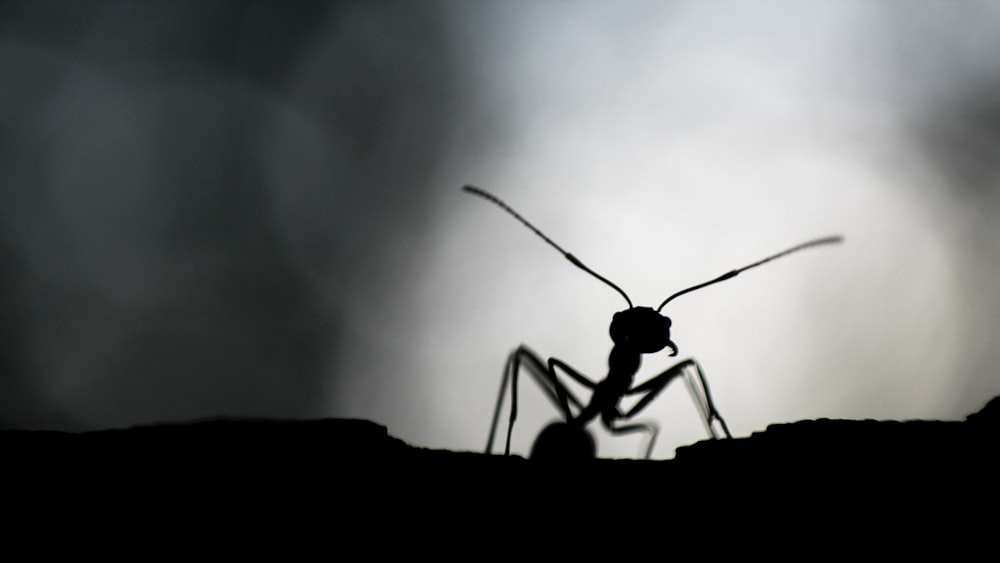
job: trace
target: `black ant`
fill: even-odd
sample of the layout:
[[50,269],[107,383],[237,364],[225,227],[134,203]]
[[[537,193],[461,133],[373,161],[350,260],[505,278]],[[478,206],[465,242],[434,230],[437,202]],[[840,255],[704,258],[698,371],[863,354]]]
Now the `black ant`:
[[[650,421],[619,425],[617,421],[628,421],[649,405],[672,380],[684,375],[711,438],[732,437],[727,425],[713,402],[706,378],[695,359],[687,359],[639,385],[634,385],[634,377],[641,363],[641,356],[670,348],[670,356],[677,356],[678,348],[670,339],[671,320],[659,312],[673,299],[702,288],[730,279],[747,270],[805,248],[842,242],[841,236],[824,237],[806,242],[671,295],[656,308],[636,307],[621,288],[589,268],[573,255],[567,252],[497,197],[477,187],[466,185],[463,190],[486,199],[499,206],[561,253],[574,265],[602,281],[620,294],[628,304],[628,309],[615,313],[610,326],[610,335],[614,343],[608,360],[609,372],[603,380],[594,382],[558,358],[550,358],[547,363],[523,344],[513,351],[506,362],[485,453],[491,453],[504,395],[509,381],[512,395],[505,450],[505,455],[509,455],[512,429],[517,416],[517,382],[521,367],[525,368],[559,410],[564,420],[547,427],[536,439],[531,458],[595,457],[594,439],[584,428],[598,416],[607,430],[616,435],[648,431],[649,437],[645,450],[645,458],[649,459],[659,431],[658,426]],[[585,404],[557,377],[557,368],[579,384],[591,390],[590,401]],[[628,396],[640,396],[636,403],[624,412],[618,406]]]

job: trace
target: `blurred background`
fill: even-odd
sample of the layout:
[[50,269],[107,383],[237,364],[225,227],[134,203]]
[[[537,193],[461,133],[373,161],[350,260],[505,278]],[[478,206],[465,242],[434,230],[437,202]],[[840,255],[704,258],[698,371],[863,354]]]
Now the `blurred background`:
[[[522,342],[597,379],[605,375],[611,315],[627,306],[621,296],[576,268],[500,209],[459,190],[467,182],[492,191],[592,268],[621,286],[637,305],[655,306],[672,293],[811,238],[841,233],[845,244],[811,249],[678,299],[666,308],[681,355],[646,357],[640,381],[691,355],[703,365],[716,400],[735,435],[746,435],[773,423],[808,418],[960,419],[1000,392],[1000,352],[993,339],[1000,326],[1000,222],[1000,2],[825,0],[775,2],[503,1],[340,2],[188,1],[156,2],[1,0],[0,10],[0,428],[85,430],[220,416],[367,418],[414,445],[465,450],[483,449],[506,355]],[[655,457],[706,436],[685,386],[676,383],[643,413],[664,427]],[[525,378],[513,450],[524,453],[555,410]],[[600,436],[602,456],[634,456],[641,440]]]

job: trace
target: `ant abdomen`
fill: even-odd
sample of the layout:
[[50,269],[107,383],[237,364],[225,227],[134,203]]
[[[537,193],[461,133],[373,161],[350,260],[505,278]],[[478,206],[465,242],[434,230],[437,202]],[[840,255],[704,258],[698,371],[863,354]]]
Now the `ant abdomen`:
[[531,460],[537,460],[553,462],[573,462],[596,458],[596,443],[591,433],[580,425],[562,421],[558,421],[550,424],[543,429],[536,439],[532,448],[530,456]]

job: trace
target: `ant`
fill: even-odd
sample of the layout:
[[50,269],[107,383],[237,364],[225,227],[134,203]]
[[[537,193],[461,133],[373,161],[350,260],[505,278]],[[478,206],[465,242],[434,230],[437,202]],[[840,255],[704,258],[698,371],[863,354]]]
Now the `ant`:
[[[629,309],[614,313],[609,333],[614,344],[608,360],[609,372],[603,380],[594,382],[557,357],[545,361],[523,344],[510,354],[506,362],[485,453],[491,454],[501,408],[509,380],[512,396],[504,455],[509,455],[512,429],[517,416],[517,391],[518,377],[522,367],[533,377],[546,396],[559,410],[564,421],[551,424],[542,431],[533,446],[531,457],[545,459],[591,458],[595,456],[596,448],[592,437],[584,428],[598,416],[605,428],[614,435],[645,432],[649,435],[643,456],[649,459],[660,428],[653,422],[618,423],[629,421],[647,407],[670,382],[679,377],[684,376],[708,432],[713,439],[733,436],[714,403],[703,371],[695,359],[687,359],[635,386],[634,379],[644,354],[652,354],[669,347],[671,356],[677,356],[678,348],[670,339],[671,319],[659,312],[672,300],[683,295],[732,278],[745,271],[805,248],[842,242],[842,236],[832,236],[811,240],[670,295],[656,308],[636,307],[620,287],[591,269],[550,239],[499,198],[477,187],[466,185],[463,190],[496,204],[557,250],[574,265],[611,287],[625,299]],[[590,402],[584,403],[559,379],[557,370],[591,391]],[[633,406],[623,412],[619,406],[623,398],[640,396]]]

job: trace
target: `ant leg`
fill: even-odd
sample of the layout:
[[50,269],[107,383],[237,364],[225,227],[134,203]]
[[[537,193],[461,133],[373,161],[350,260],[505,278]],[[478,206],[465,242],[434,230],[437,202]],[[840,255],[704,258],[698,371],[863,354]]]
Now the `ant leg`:
[[642,398],[628,411],[622,417],[628,419],[636,415],[652,402],[672,380],[683,375],[687,363],[694,360],[685,360],[654,377],[631,389],[626,393],[629,395],[644,394]]
[[726,423],[714,404],[707,381],[700,366],[694,359],[689,359],[686,367],[693,367],[697,380],[690,376],[690,371],[686,375],[685,381],[700,410],[707,429],[713,438],[720,438],[713,423],[717,422],[726,438],[733,438]]
[[596,383],[592,381],[577,371],[571,366],[556,358],[550,358],[548,363],[549,369],[554,375],[556,373],[555,368],[557,367],[561,369],[572,378],[579,383],[591,389],[596,388]]
[[644,459],[650,459],[655,443],[659,433],[659,426],[652,422],[646,422],[642,423],[635,423],[619,427],[615,427],[605,422],[605,427],[613,434],[618,435],[639,432],[648,432],[649,436],[644,453]]
[[[630,395],[646,393],[623,417],[627,419],[633,417],[646,407],[672,380],[683,375],[708,432],[712,438],[720,437],[714,425],[716,421],[720,424],[724,435],[728,438],[732,437],[725,422],[715,406],[705,377],[700,367],[694,359],[687,359],[677,364],[660,374],[632,389],[627,393]],[[690,367],[697,375],[697,381],[691,378],[688,371]]]
[[499,419],[500,412],[511,371],[511,366],[515,355],[511,354],[505,363],[499,391],[497,401],[495,408],[485,452],[487,454],[491,454],[497,424]]
[[[535,380],[549,400],[555,404],[567,422],[573,419],[570,403],[578,409],[582,409],[582,403],[557,377],[552,365],[567,366],[558,360],[550,360],[548,366],[530,349],[523,345],[509,355],[505,366],[486,449],[487,454],[491,453],[497,425],[508,380],[510,381],[512,397],[505,450],[505,455],[509,455],[511,433],[517,414],[517,391],[518,377],[522,364]],[[575,371],[569,374],[575,379],[590,382]]]

